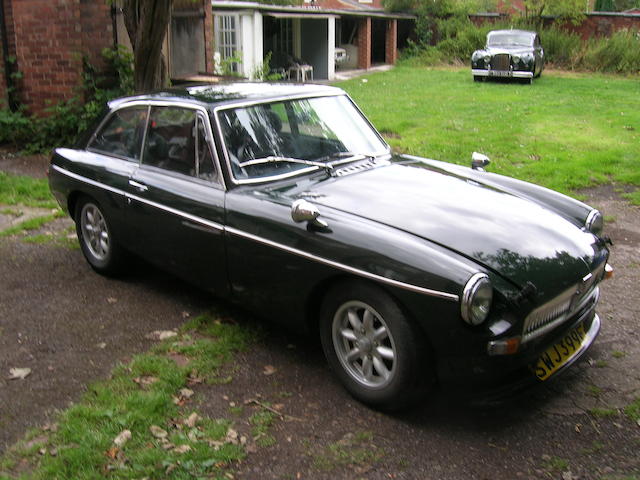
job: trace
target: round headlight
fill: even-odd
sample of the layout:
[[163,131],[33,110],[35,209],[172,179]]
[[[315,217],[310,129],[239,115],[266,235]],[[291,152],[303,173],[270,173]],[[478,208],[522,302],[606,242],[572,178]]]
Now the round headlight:
[[585,226],[587,230],[596,235],[599,236],[603,233],[604,221],[602,214],[596,209],[592,209],[585,222]]
[[518,55],[513,55],[512,58],[513,62],[516,64],[520,62],[520,56]]
[[485,63],[489,63],[491,59],[491,56],[489,55],[485,55],[484,57],[484,61]]
[[490,281],[487,275],[482,273],[475,273],[469,280],[464,287],[461,304],[461,314],[464,321],[471,325],[478,325],[485,321],[489,314],[491,306],[493,294],[493,289]]

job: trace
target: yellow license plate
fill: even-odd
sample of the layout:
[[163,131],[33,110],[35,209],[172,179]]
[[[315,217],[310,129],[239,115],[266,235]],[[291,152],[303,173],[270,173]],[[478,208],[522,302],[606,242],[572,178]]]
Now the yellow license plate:
[[539,358],[536,364],[534,365],[533,370],[537,378],[541,380],[546,380],[571,358],[580,348],[585,337],[585,333],[584,326],[581,324],[574,329],[570,331],[557,343],[546,350]]

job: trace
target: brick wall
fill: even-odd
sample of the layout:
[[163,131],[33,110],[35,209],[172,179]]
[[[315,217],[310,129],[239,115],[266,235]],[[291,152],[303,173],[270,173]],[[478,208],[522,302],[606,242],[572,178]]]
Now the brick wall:
[[6,19],[10,51],[17,59],[16,67],[24,75],[18,86],[21,101],[31,112],[41,112],[48,104],[71,98],[77,93],[77,87],[81,84],[82,56],[87,55],[92,63],[99,67],[102,63],[101,50],[112,45],[113,41],[110,8],[105,2],[93,0],[5,0],[5,10],[11,10]]
[[[640,30],[640,15],[634,14],[610,13],[589,13],[581,24],[576,26],[569,22],[561,25],[563,29],[577,33],[585,40],[594,36],[609,36],[618,31],[628,29],[633,29]],[[548,26],[554,23],[554,19],[546,18],[545,25]]]
[[360,19],[357,38],[358,38],[358,69],[369,69],[371,66],[371,47],[372,25],[372,21],[370,17]]
[[387,20],[387,24],[385,42],[385,64],[395,64],[397,60],[397,19],[391,19]]
[[[640,15],[636,14],[614,13],[600,12],[598,13],[589,13],[581,24],[575,25],[570,22],[561,24],[560,27],[565,30],[577,33],[585,40],[595,36],[609,36],[617,31],[627,29],[636,29],[640,30]],[[484,15],[469,15],[471,21],[478,25],[489,23],[504,22],[508,21],[509,17],[503,14],[486,14]],[[556,23],[556,19],[549,17],[543,18],[544,26],[549,27]]]
[[210,0],[203,0],[205,16],[204,24],[205,36],[205,60],[206,72],[213,73],[215,69],[214,64],[214,51],[213,18],[213,12]]

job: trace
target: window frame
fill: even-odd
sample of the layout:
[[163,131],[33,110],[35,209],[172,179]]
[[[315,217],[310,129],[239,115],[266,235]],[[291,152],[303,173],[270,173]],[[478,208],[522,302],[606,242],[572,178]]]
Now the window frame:
[[[122,105],[117,108],[110,111],[102,120],[94,130],[85,145],[85,150],[94,153],[127,161],[140,165],[141,161],[149,118],[149,108],[144,103],[136,104],[131,104]],[[135,158],[101,150],[91,147],[91,144],[96,140],[98,133],[102,131],[115,115],[120,111],[137,107],[146,107],[146,117],[144,121],[144,129],[142,133],[142,139],[140,143],[140,149],[138,153],[138,158]]]
[[[242,58],[242,16],[236,12],[226,12],[222,13],[214,13],[214,20],[215,51],[219,54],[221,62],[240,54],[240,60],[231,64],[234,73],[242,73],[242,67],[243,63]],[[235,41],[233,45],[224,42],[224,33],[234,32],[235,36]],[[224,28],[223,24],[224,19],[232,18],[235,24],[233,29]],[[225,50],[229,48],[233,49],[231,55],[227,55]]]
[[[216,147],[216,142],[208,110],[204,106],[193,104],[186,102],[180,102],[156,100],[134,100],[123,103],[112,109],[95,130],[85,146],[86,151],[95,151],[88,148],[91,143],[97,134],[113,115],[123,109],[139,106],[146,107],[147,111],[146,116],[146,121],[141,144],[140,149],[139,159],[135,160],[130,158],[110,155],[105,152],[96,151],[96,153],[122,159],[138,165],[138,168],[150,169],[168,175],[183,179],[188,179],[206,185],[214,187],[219,189],[226,190],[226,184],[221,167],[222,165]],[[213,165],[217,173],[216,178],[212,180],[207,180],[196,177],[175,172],[165,169],[144,164],[144,147],[146,142],[149,125],[150,115],[150,109],[155,106],[162,107],[177,107],[195,110],[197,116],[201,116],[204,124],[207,141],[210,150],[213,156]]]

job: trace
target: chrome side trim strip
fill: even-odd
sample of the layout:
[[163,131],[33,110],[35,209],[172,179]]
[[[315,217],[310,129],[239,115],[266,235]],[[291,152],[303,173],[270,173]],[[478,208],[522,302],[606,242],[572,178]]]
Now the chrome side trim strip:
[[460,300],[458,295],[426,288],[391,279],[331,260],[257,236],[247,232],[213,222],[157,203],[137,196],[71,172],[53,164],[52,168],[60,173],[75,179],[140,202],[182,217],[213,229],[238,236],[291,253],[298,256],[344,271],[366,278],[417,293],[456,302]]
[[311,254],[307,252],[283,245],[232,227],[225,227],[226,232],[294,254],[350,273],[410,291],[451,301],[459,301],[458,295],[430,289],[406,283],[388,278],[359,269],[337,262]]
[[97,187],[102,188],[113,193],[123,196],[126,196],[126,192],[124,191],[99,182],[93,180],[83,176],[76,174],[56,165],[52,165],[51,168],[64,175],[68,176],[72,178],[91,185]]
[[224,231],[225,227],[222,225],[200,217],[164,205],[127,193],[126,197],[148,205],[153,207],[184,218],[205,226],[206,226],[218,231]]
[[190,220],[197,223],[211,228],[218,231],[225,231],[224,226],[215,222],[199,217],[190,214],[152,201],[110,186],[105,184],[74,173],[56,165],[52,165],[53,169],[60,173],[93,186],[104,189],[111,192],[125,197],[134,200]]

